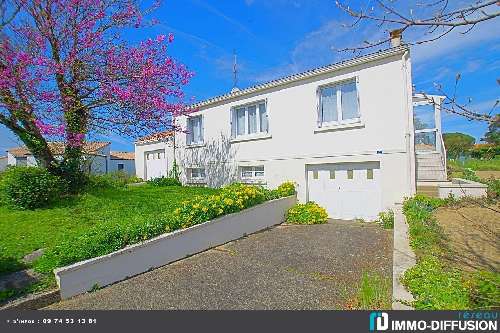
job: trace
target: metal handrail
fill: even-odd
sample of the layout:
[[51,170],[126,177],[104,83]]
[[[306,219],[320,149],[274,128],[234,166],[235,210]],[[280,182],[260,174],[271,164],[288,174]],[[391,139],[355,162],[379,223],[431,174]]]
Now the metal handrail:
[[439,134],[440,142],[441,158],[444,166],[444,170],[447,175],[447,154],[445,146],[443,137],[441,133],[441,131],[436,131],[436,134]]

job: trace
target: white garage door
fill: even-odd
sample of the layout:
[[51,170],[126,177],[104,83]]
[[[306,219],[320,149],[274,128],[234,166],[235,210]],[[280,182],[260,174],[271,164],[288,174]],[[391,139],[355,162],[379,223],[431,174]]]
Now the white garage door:
[[375,220],[381,209],[380,162],[363,162],[361,163],[338,163],[332,164],[310,165],[307,168],[308,190],[308,200],[316,202],[327,210],[330,218],[348,219],[362,218],[366,220]]
[[167,176],[168,172],[168,162],[166,157],[165,150],[160,150],[150,151],[145,153],[145,168],[146,168],[145,172],[147,180],[157,178],[163,176]]

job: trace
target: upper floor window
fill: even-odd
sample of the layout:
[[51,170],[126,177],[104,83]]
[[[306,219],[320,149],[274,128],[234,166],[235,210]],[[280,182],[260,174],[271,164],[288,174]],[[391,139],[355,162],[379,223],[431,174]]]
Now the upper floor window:
[[189,145],[194,144],[198,144],[203,143],[203,119],[201,115],[198,116],[187,118],[187,144]]
[[268,132],[268,119],[265,101],[255,103],[236,107],[232,109],[231,120],[231,133],[232,137],[242,136]]
[[360,116],[358,98],[357,89],[355,80],[349,80],[349,81],[334,85],[319,87],[318,125],[321,126],[325,124],[348,123],[356,122],[360,120]]

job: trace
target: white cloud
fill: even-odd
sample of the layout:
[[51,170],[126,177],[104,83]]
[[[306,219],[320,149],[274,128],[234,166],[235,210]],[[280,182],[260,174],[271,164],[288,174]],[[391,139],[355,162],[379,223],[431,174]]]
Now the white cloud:
[[336,49],[345,48],[348,37],[351,32],[342,27],[341,23],[335,20],[331,20],[322,25],[321,27],[307,34],[295,44],[295,46],[290,52],[288,61],[278,65],[256,76],[256,82],[262,82],[267,81],[291,74],[299,72],[316,67],[339,61],[350,55],[343,53],[339,53]]
[[470,52],[473,47],[480,43],[490,43],[491,41],[500,39],[500,35],[498,33],[500,30],[500,20],[492,20],[486,21],[479,25],[467,34],[461,34],[465,30],[463,29],[456,30],[445,36],[433,42],[417,45],[412,48],[412,58],[414,63],[418,65],[447,57],[454,57],[466,52]]

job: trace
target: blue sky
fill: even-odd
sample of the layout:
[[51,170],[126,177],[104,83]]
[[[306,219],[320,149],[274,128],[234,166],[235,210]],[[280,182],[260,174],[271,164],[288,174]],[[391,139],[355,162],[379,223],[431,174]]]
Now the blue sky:
[[[334,50],[350,46],[358,45],[367,39],[379,38],[383,32],[372,25],[363,25],[353,30],[341,26],[350,19],[336,7],[333,0],[226,0],[222,1],[198,0],[166,0],[154,16],[162,22],[158,25],[140,31],[134,30],[127,32],[127,39],[132,43],[161,34],[174,33],[175,40],[170,49],[173,56],[184,63],[196,73],[186,90],[187,95],[199,100],[228,92],[232,86],[232,54],[234,48],[238,55],[239,78],[237,83],[240,88],[341,60],[353,56]],[[457,31],[436,42],[413,47],[411,53],[413,68],[413,81],[418,91],[435,92],[433,83],[437,82],[451,89],[457,73],[463,73],[458,93],[465,98],[472,97],[471,105],[479,111],[488,111],[499,96],[499,86],[495,80],[500,77],[500,18],[478,25],[471,33],[464,35]],[[458,131],[470,134],[480,140],[487,126],[482,123],[469,121],[454,115],[444,114],[442,119],[444,132]],[[6,148],[19,145],[18,139],[5,128],[0,127],[0,155],[4,154]],[[112,150],[133,150],[132,140],[114,136],[98,138],[112,141]]]

